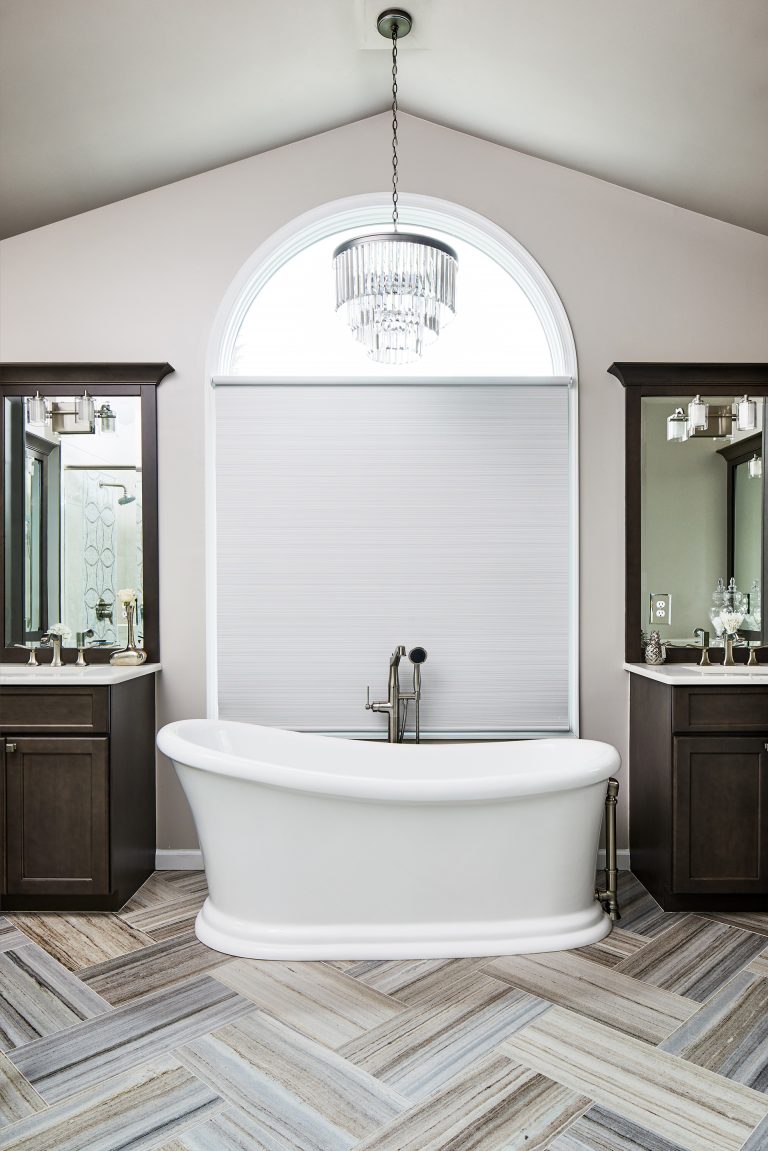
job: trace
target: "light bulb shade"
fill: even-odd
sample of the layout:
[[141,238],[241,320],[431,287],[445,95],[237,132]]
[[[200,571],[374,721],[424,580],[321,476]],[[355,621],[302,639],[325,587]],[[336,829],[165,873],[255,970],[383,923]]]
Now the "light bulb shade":
[[688,420],[682,408],[677,408],[674,413],[667,418],[667,442],[684,442],[688,437]]
[[757,425],[757,405],[756,401],[750,399],[747,394],[737,401],[737,426],[740,431],[752,431],[756,429]]
[[29,422],[36,424],[44,424],[47,414],[44,397],[43,399],[37,391],[36,395],[28,400],[28,416]]
[[748,467],[748,474],[749,478],[762,478],[762,458],[756,454],[749,460]]
[[355,338],[364,345],[370,358],[381,363],[398,364],[414,361],[421,356],[424,346],[436,340],[442,328],[455,315],[455,289],[458,264],[456,253],[448,245],[420,235],[394,232],[360,237],[345,242],[335,250],[333,259],[336,282],[336,311],[344,308],[347,322]]
[[101,407],[96,414],[98,415],[100,421],[101,431],[104,433],[116,433],[116,416],[108,403],[103,403]]
[[81,423],[92,425],[94,420],[94,405],[92,397],[85,391],[82,396],[78,398],[76,406],[76,413],[77,421]]
[[706,429],[708,424],[709,414],[709,406],[698,394],[692,399],[688,405],[688,421],[692,431]]

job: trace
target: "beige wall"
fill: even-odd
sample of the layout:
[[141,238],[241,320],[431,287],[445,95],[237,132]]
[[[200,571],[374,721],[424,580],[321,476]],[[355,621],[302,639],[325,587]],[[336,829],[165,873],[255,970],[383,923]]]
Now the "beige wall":
[[[387,191],[388,117],[382,115],[150,192],[2,243],[0,357],[5,360],[169,360],[177,370],[159,388],[162,676],[159,699],[159,722],[205,713],[204,597],[204,373],[206,348],[218,304],[239,267],[270,234],[296,216],[324,202],[364,192]],[[403,115],[401,119],[401,181],[404,191],[440,197],[470,207],[505,228],[531,251],[558,288],[573,327],[579,356],[581,395],[581,666],[582,735],[612,741],[626,758],[628,682],[622,668],[624,607],[623,392],[606,370],[613,360],[768,361],[768,239],[545,162]],[[190,816],[168,763],[159,770],[159,847],[185,848],[196,844]]]

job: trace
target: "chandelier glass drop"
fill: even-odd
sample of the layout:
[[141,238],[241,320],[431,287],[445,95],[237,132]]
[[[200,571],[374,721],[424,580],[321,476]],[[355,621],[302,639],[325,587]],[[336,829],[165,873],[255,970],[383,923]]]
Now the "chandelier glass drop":
[[335,249],[333,259],[336,284],[336,310],[344,309],[347,322],[355,338],[364,345],[370,358],[385,364],[401,364],[418,360],[427,345],[436,340],[442,328],[455,314],[455,291],[458,263],[455,251],[449,246],[426,236],[398,231],[398,200],[397,41],[410,31],[412,22],[408,13],[398,9],[387,9],[378,17],[377,30],[392,41],[392,232],[370,234],[348,240]]

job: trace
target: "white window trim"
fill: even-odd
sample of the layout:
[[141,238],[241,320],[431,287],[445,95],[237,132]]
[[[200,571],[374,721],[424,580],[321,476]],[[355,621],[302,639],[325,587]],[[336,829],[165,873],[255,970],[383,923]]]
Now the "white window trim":
[[[206,371],[205,440],[206,512],[206,690],[208,718],[218,718],[216,608],[216,525],[215,388],[223,386],[252,386],[266,382],[266,378],[230,375],[236,338],[249,307],[270,277],[287,261],[312,244],[345,229],[385,225],[391,201],[384,194],[374,193],[345,198],[322,205],[296,218],[271,235],[243,265],[231,283],[219,307],[209,339]],[[569,384],[569,633],[568,656],[570,736],[578,738],[580,723],[579,659],[579,523],[578,410],[577,364],[575,342],[565,309],[554,286],[533,256],[513,237],[491,221],[461,205],[428,196],[402,195],[399,201],[401,223],[439,230],[473,245],[498,263],[514,280],[529,299],[543,327],[552,357],[554,375],[538,377],[504,377],[504,383]],[[494,377],[479,377],[485,385],[492,382]],[[408,377],[398,377],[394,382],[403,384]],[[493,739],[495,733],[487,732],[482,738]],[[282,386],[292,379],[281,377]],[[328,376],[317,383],[328,383]],[[424,386],[424,376],[417,379]]]

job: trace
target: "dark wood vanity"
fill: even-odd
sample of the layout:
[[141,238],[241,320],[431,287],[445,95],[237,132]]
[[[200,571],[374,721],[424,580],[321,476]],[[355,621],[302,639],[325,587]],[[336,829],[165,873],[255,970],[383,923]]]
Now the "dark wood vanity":
[[632,870],[665,910],[768,910],[768,685],[676,685],[659,682],[638,671],[630,675],[630,841]]
[[[701,397],[768,397],[768,364],[616,363],[609,370],[624,385],[626,400],[626,668],[630,673],[630,850],[632,870],[665,910],[734,911],[768,911],[768,675],[722,671],[723,648],[711,650],[712,669],[698,669],[701,647],[668,647],[666,665],[651,669],[642,663],[641,630],[648,625],[641,583],[650,558],[643,555],[643,485],[647,478],[643,462],[642,404],[669,397],[672,404],[700,393]],[[726,581],[733,570],[733,511],[732,476],[722,466],[728,521],[719,526]],[[763,592],[767,584],[768,542],[764,473],[762,480],[763,522],[756,554],[763,557],[758,574]],[[708,606],[697,599],[698,622],[709,628]],[[675,492],[668,492],[673,514],[685,515],[685,507],[675,506]],[[745,442],[751,452],[764,437],[765,407],[762,435]],[[761,632],[748,637],[766,644],[765,622]],[[733,452],[718,452],[726,461]],[[743,648],[736,658],[747,661]],[[758,652],[762,665],[768,652]],[[664,586],[657,591],[680,591]]]
[[117,682],[78,686],[75,681],[0,685],[0,753],[2,760],[0,807],[4,806],[5,856],[0,898],[0,910],[114,910],[122,906],[155,869],[155,675],[150,672]]
[[[0,438],[3,454],[0,482],[3,528],[0,538],[0,865],[0,911],[108,911],[120,908],[155,869],[155,685],[159,662],[126,668],[108,665],[114,648],[123,646],[120,588],[138,588],[134,600],[142,606],[140,646],[152,662],[159,659],[159,581],[157,511],[157,386],[173,370],[168,363],[0,363]],[[62,643],[63,669],[50,669],[51,648],[38,654],[39,668],[22,666],[30,656],[24,645],[38,643],[59,620],[70,629],[72,643]],[[100,645],[86,649],[88,668],[71,666],[87,635]]]

